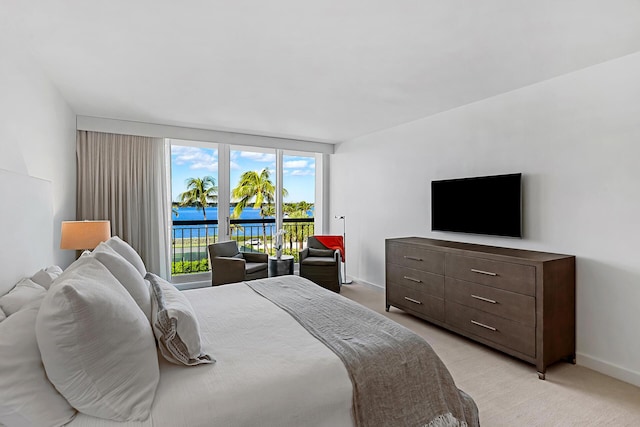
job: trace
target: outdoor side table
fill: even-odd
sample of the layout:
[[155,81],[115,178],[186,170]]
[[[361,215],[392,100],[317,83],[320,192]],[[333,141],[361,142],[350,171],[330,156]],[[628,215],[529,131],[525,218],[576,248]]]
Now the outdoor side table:
[[280,259],[275,256],[269,256],[268,263],[268,271],[269,277],[273,277],[285,275],[293,275],[294,257],[291,255],[282,255]]

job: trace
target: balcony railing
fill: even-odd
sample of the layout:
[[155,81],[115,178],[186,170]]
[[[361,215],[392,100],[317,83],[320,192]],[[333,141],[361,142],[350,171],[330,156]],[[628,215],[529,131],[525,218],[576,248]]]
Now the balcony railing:
[[[219,227],[218,220],[174,220],[172,230],[172,275],[196,273],[208,271],[208,245],[219,241]],[[260,252],[275,255],[276,231],[275,219],[231,219],[231,239],[236,240],[241,251],[248,252]],[[282,220],[285,233],[283,237],[283,253],[293,255],[294,261],[298,262],[299,253],[307,237],[314,234],[314,218],[286,218]]]

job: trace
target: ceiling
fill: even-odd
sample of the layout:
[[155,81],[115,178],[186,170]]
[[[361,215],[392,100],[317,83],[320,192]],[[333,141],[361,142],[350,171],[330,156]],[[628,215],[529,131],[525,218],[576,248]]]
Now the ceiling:
[[82,115],[336,143],[445,111],[612,59],[640,50],[640,0],[561,0],[318,0],[225,1],[221,0],[121,0],[99,1],[73,0],[1,0],[0,36],[33,55],[76,113]]

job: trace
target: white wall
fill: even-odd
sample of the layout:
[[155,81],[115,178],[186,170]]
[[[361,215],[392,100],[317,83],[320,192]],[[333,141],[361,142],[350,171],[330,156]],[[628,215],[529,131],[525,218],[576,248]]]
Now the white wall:
[[[34,245],[51,245],[51,259],[41,261],[43,266],[54,263],[65,267],[73,261],[75,254],[71,251],[62,251],[58,249],[60,236],[60,221],[68,219],[75,219],[76,172],[75,149],[75,115],[63,98],[43,73],[41,66],[33,61],[9,40],[0,41],[0,54],[2,61],[0,68],[0,137],[0,168],[14,172],[39,178],[52,182],[53,207],[42,207],[53,211],[52,219],[54,234],[52,242],[50,237],[40,242],[33,242]],[[3,210],[12,208],[11,201],[3,199],[0,211],[0,221],[5,221],[7,217]],[[14,224],[16,228],[30,228],[27,214],[23,224]]]
[[[332,157],[331,210],[347,214],[347,255],[350,276],[384,286],[384,238],[402,236],[420,236],[577,255],[577,362],[640,386],[640,341],[638,333],[640,298],[640,78],[640,52],[407,124],[343,143]],[[521,172],[524,180],[524,238],[520,240],[430,231],[430,180]],[[341,232],[340,224],[332,223],[333,232]]]

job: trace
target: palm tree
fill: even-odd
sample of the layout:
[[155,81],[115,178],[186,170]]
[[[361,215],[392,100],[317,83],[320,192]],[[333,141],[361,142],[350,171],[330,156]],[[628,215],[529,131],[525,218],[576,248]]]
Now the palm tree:
[[305,216],[308,216],[308,212],[312,210],[314,206],[314,204],[306,202],[307,201],[301,201],[296,204],[296,210],[298,210],[304,212]]
[[[303,242],[306,235],[312,235],[313,223],[308,224],[306,223],[290,223],[284,225],[285,233],[286,238],[291,242],[291,238],[298,242],[299,249],[303,250]],[[285,204],[284,211],[287,217],[292,219],[307,218],[309,217],[309,212],[314,208],[314,204],[303,201],[298,202],[293,202]],[[305,235],[305,227],[307,232]],[[292,249],[290,243],[290,249]]]
[[[314,234],[312,230],[313,224],[307,225],[302,225],[299,223],[288,223],[284,224],[284,228],[286,237],[291,241],[291,238],[298,243],[298,249],[301,250],[303,249],[303,244],[305,236]],[[291,218],[307,218],[308,216],[307,212],[300,210],[295,210],[288,216]],[[305,234],[305,226],[308,228]]]
[[288,216],[297,210],[296,205],[298,204],[294,202],[295,203],[284,203],[283,206],[283,212],[285,216]]
[[[255,209],[260,208],[260,215],[263,219],[268,216],[274,204],[276,188],[270,178],[269,168],[265,168],[261,171],[247,171],[242,174],[237,185],[232,191],[232,198],[237,201],[231,218],[239,218],[242,212],[248,205],[252,204]],[[263,242],[266,242],[266,224],[263,220]],[[287,190],[283,188],[283,197],[288,194]]]
[[[261,209],[261,216],[262,218],[271,217],[276,217],[275,206],[274,204],[266,204],[268,205],[263,205]],[[270,244],[272,249],[273,249],[274,243],[274,233],[272,228],[271,239]],[[265,237],[265,233],[264,232],[266,228],[266,224],[264,222],[263,224],[263,238]],[[265,250],[266,248],[267,243],[265,240]]]
[[299,202],[295,202],[285,203],[283,207],[284,213],[289,216],[297,212],[301,212],[305,215],[298,217],[301,218],[308,217],[308,212],[314,208],[314,203],[309,203],[305,201],[301,201]]
[[[217,195],[218,189],[215,183],[215,179],[209,175],[202,178],[188,178],[186,181],[186,185],[187,191],[180,193],[179,196],[179,206],[191,206],[195,205],[198,209],[202,209],[204,219],[206,222],[206,209],[209,205],[217,202]],[[205,240],[208,246],[208,227],[205,223]]]

